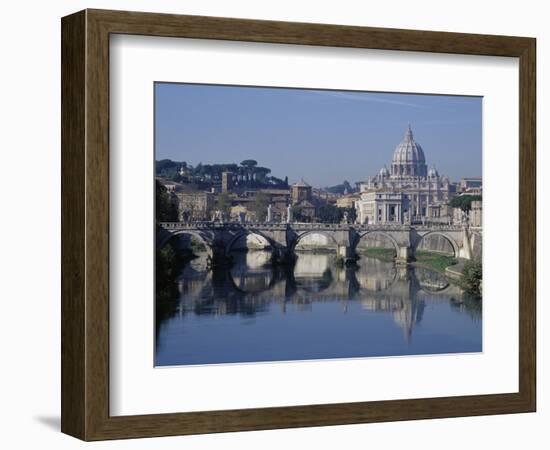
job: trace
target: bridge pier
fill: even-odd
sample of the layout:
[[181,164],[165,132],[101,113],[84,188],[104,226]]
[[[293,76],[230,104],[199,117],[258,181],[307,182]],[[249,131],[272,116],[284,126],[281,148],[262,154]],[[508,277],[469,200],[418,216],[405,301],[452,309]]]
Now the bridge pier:
[[338,258],[342,260],[344,264],[348,265],[356,263],[356,262],[358,258],[354,248],[350,246],[344,245],[339,245],[337,248],[337,252]]
[[207,261],[209,267],[220,266],[227,266],[232,264],[233,259],[230,255],[226,254],[225,248],[212,247],[208,252],[208,256]]
[[291,265],[295,262],[296,258],[295,254],[287,247],[281,247],[277,246],[272,248],[272,257],[271,257],[273,265]]
[[412,259],[412,250],[410,246],[399,246],[397,250],[396,258],[395,260],[396,264],[401,265],[409,263]]
[[468,231],[465,227],[462,233],[462,247],[460,248],[459,253],[459,254],[455,256],[469,260],[472,259],[471,245]]

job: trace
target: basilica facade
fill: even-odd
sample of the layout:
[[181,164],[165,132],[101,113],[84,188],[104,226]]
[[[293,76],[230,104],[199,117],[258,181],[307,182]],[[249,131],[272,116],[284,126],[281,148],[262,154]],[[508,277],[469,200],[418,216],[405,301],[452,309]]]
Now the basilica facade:
[[412,130],[409,125],[402,140],[395,148],[391,165],[389,169],[385,166],[374,176],[369,177],[365,182],[358,183],[360,190],[360,199],[355,202],[358,222],[364,224],[393,223],[415,223],[427,221],[445,223],[451,221],[451,214],[450,209],[447,205],[456,192],[456,187],[446,176],[440,176],[434,165],[428,169],[424,152],[422,148],[414,139]]

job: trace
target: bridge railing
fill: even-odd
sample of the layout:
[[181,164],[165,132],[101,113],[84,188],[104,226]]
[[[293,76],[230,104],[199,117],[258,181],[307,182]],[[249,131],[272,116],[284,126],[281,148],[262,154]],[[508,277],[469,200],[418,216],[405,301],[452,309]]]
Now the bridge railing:
[[315,230],[334,230],[365,229],[397,229],[401,230],[410,228],[409,226],[401,224],[390,224],[378,225],[356,224],[312,223],[295,222],[289,223],[245,222],[247,223],[233,222],[163,222],[159,224],[162,228],[169,229],[218,229],[222,228],[245,229],[285,229],[289,228]]
[[231,229],[235,230],[239,229],[252,230],[284,230],[288,229],[313,231],[315,230],[336,231],[340,230],[373,231],[405,231],[413,229],[422,230],[457,231],[464,229],[464,225],[452,225],[437,223],[411,224],[344,224],[322,223],[308,223],[294,222],[289,224],[283,223],[249,222],[244,223],[236,222],[168,222],[160,223],[161,227],[167,230],[214,230]]
[[429,230],[450,231],[459,231],[464,229],[464,225],[445,224],[437,223],[426,223],[422,224],[417,224],[411,225],[411,228],[421,230]]

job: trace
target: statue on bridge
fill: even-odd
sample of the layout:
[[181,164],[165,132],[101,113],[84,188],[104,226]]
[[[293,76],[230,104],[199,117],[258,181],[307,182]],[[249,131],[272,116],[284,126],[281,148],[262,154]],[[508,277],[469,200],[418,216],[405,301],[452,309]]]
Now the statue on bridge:
[[469,223],[469,214],[465,211],[461,211],[461,223],[462,225],[467,226]]
[[267,208],[267,212],[266,221],[267,223],[271,223],[273,221],[272,210],[272,206],[270,203]]
[[187,212],[185,210],[181,212],[180,219],[181,222],[190,223],[191,221],[191,215],[188,210]]
[[286,223],[288,223],[289,224],[293,222],[293,217],[292,208],[290,204],[287,206]]
[[214,222],[218,222],[223,223],[224,221],[224,215],[222,211],[220,210],[216,210],[213,212],[212,221]]
[[343,216],[341,222],[343,224],[348,224],[350,223],[349,219],[349,215],[347,211],[344,211]]

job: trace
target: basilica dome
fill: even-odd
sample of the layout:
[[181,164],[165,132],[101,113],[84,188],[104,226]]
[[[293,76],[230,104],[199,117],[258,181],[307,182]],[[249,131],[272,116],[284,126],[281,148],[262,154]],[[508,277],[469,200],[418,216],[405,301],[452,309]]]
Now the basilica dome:
[[427,174],[427,170],[424,152],[421,146],[415,142],[411,128],[409,126],[402,141],[397,146],[394,151],[392,162],[392,175],[397,176],[403,175],[408,176],[421,176],[425,177]]
[[413,140],[413,134],[410,126],[409,126],[402,141],[398,145],[395,149],[392,162],[397,164],[402,163],[425,163],[425,158],[424,153],[421,146]]

